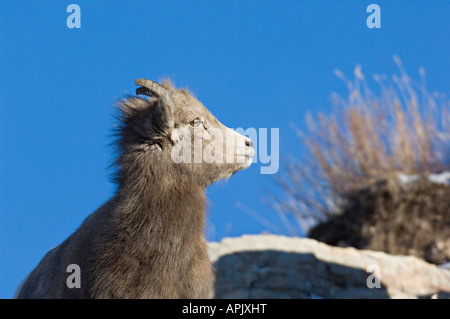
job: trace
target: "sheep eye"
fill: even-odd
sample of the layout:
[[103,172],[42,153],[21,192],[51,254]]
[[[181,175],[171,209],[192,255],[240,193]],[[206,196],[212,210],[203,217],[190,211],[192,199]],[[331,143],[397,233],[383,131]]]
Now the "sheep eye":
[[203,123],[203,121],[197,118],[193,120],[189,123],[190,125],[190,126],[194,127],[198,127],[199,125]]

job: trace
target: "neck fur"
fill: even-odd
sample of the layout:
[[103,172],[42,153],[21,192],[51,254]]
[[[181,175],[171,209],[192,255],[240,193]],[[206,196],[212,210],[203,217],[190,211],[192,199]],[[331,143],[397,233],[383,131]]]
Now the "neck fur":
[[170,165],[163,165],[167,163],[161,154],[143,153],[135,153],[133,158],[125,155],[121,160],[128,164],[121,164],[119,174],[120,182],[116,197],[119,203],[115,216],[118,225],[127,226],[128,233],[133,235],[133,240],[142,240],[150,244],[154,241],[166,240],[173,243],[179,243],[192,244],[192,240],[203,240],[203,234],[205,215],[206,196],[204,187],[199,186],[183,176],[177,178],[177,171]]

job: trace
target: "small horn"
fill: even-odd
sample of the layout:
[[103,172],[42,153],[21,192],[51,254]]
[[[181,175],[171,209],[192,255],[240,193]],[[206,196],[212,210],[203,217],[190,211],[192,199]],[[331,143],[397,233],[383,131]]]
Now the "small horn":
[[168,91],[167,88],[166,88],[159,84],[151,80],[145,79],[138,79],[135,81],[135,85],[142,86],[137,89],[136,90],[136,95],[143,95],[160,97],[164,95]]

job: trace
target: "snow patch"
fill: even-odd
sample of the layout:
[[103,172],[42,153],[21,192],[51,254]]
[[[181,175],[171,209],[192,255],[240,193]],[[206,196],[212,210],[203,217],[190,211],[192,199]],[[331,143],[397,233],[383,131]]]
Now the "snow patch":
[[[450,171],[444,171],[444,172],[437,174],[429,174],[427,178],[430,182],[438,184],[442,184],[448,186],[450,186]],[[413,184],[418,181],[418,180],[420,176],[417,174],[410,174],[412,175],[402,173],[398,173],[398,178],[401,184],[405,185],[409,185]]]
[[398,173],[398,179],[400,180],[401,184],[405,185],[409,185],[415,183],[419,178],[418,174],[410,175],[402,173]]
[[447,185],[448,187],[450,184],[450,172],[448,171],[446,171],[439,174],[431,174],[428,176],[428,180],[434,183]]

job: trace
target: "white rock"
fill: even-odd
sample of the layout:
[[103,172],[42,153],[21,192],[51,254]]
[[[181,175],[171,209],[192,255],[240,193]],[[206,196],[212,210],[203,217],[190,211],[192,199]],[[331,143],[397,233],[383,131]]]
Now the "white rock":
[[[210,259],[215,263],[216,273],[216,298],[294,298],[432,298],[450,298],[450,271],[411,256],[394,256],[381,252],[329,246],[312,239],[270,235],[248,235],[240,237],[223,239],[220,243],[209,243]],[[374,284],[376,288],[368,288]]]

